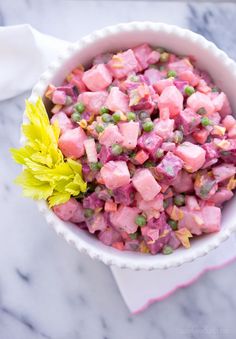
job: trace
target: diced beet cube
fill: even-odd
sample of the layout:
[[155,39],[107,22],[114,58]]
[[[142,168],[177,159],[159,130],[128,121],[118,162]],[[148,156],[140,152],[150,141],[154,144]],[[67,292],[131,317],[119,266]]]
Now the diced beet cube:
[[98,236],[99,240],[105,244],[105,245],[110,246],[115,242],[123,240],[122,239],[120,233],[115,230],[115,229],[111,227],[107,227],[107,228],[100,232],[99,232]]
[[201,168],[203,165],[205,161],[205,157],[206,153],[204,149],[202,147],[198,146],[186,141],[187,142],[185,142],[178,146],[175,152],[176,155],[183,160],[185,169],[190,172],[194,172]]
[[123,78],[136,69],[138,63],[132,50],[130,49],[129,49],[122,53],[115,54],[107,64],[109,69],[115,78],[119,79]]
[[106,187],[110,189],[114,189],[120,187],[129,183],[130,181],[130,175],[126,162],[122,161],[108,161],[102,168],[100,172],[101,176],[105,183]]
[[139,137],[138,142],[139,147],[146,151],[151,155],[154,157],[157,150],[161,145],[162,143],[162,138],[159,136],[154,132],[146,133],[145,132]]
[[93,234],[94,233],[97,231],[103,231],[105,230],[107,226],[105,218],[103,213],[97,213],[90,219],[86,222],[89,232]]
[[215,178],[217,182],[220,182],[230,178],[235,175],[236,171],[236,167],[234,165],[230,164],[223,164],[212,168],[212,171]]
[[152,85],[156,83],[161,79],[161,74],[159,70],[152,68],[148,69],[144,72],[144,75],[148,80],[151,86]]
[[114,144],[120,144],[123,142],[124,138],[116,125],[110,125],[105,128],[105,129],[99,136],[99,140],[100,144],[104,145],[107,147],[111,146]]
[[110,147],[102,146],[100,151],[98,155],[98,157],[101,163],[104,164],[109,161],[113,159],[114,157],[111,151],[111,148]]
[[193,66],[192,65],[189,61],[189,59],[185,58],[174,62],[171,62],[167,65],[169,70],[173,70],[174,71],[178,74],[179,74],[185,71],[191,71],[193,70]]
[[138,61],[140,66],[141,66],[140,71],[142,68],[142,70],[147,68],[149,64],[148,59],[149,61],[149,57],[152,52],[152,50],[149,45],[145,43],[146,44],[143,44],[134,48],[133,51],[135,56]]
[[78,203],[75,198],[70,198],[67,202],[60,204],[56,205],[52,208],[55,214],[61,219],[65,221],[67,221],[71,219],[76,211],[78,207]]
[[233,192],[227,189],[223,188],[222,188],[218,190],[214,195],[210,197],[209,202],[211,202],[218,206],[220,206],[225,202],[229,200],[234,196]]
[[151,200],[161,191],[161,187],[157,182],[151,173],[148,169],[141,169],[135,173],[132,179],[133,184],[136,189],[140,194],[145,201],[147,201]]
[[174,155],[172,152],[168,152],[157,167],[156,168],[156,172],[161,175],[168,179],[175,179],[178,173],[182,168],[183,166],[183,162],[179,157]]
[[183,193],[188,192],[193,190],[193,184],[192,175],[188,173],[184,170],[183,170],[179,172],[178,173],[175,179],[171,183],[177,193]]
[[118,211],[110,213],[110,218],[111,222],[115,229],[119,230],[120,231],[124,231],[128,233],[129,234],[135,233],[137,230],[138,226],[135,222],[135,220],[139,212],[140,211],[136,208],[132,207],[128,207],[121,205],[118,210]]
[[188,108],[187,108],[179,113],[179,122],[182,127],[182,128],[184,135],[188,135],[192,133],[200,123],[201,122],[201,118],[200,115],[195,113],[195,112]]
[[67,157],[71,157],[76,159],[79,158],[84,155],[85,150],[84,147],[84,142],[87,138],[87,137],[84,131],[81,127],[77,127],[77,128],[70,130],[68,130],[60,136],[58,143],[58,145],[63,154]]
[[96,92],[84,92],[80,94],[78,98],[78,102],[82,102],[85,106],[87,110],[92,112],[95,113],[99,113],[102,106],[104,106],[108,96],[108,93],[105,91],[100,91]]
[[117,111],[128,112],[129,110],[128,102],[129,102],[128,96],[124,93],[120,91],[118,87],[112,87],[109,94],[107,99],[105,105],[108,109],[114,112]]
[[120,132],[123,137],[123,141],[122,145],[126,148],[129,149],[133,149],[136,147],[138,138],[139,130],[139,124],[140,123],[131,121],[129,122],[121,123],[119,124],[119,128]]
[[133,186],[130,182],[129,184],[122,186],[113,190],[113,195],[114,199],[117,204],[121,204],[128,206],[132,204],[134,200],[134,195],[135,191]]
[[153,84],[153,86],[157,93],[160,94],[164,91],[164,89],[168,87],[173,85],[173,80],[171,79],[162,79],[158,81]]
[[195,112],[197,112],[200,108],[204,108],[209,115],[215,111],[215,108],[210,98],[205,94],[199,92],[195,92],[190,96],[188,97],[187,102],[187,106],[193,110]]
[[63,91],[55,90],[52,95],[52,102],[55,104],[64,105],[66,102],[66,93]]
[[85,72],[84,73],[82,79],[88,89],[95,92],[100,91],[105,89],[110,85],[112,81],[112,77],[109,71],[105,65],[103,64],[99,64],[94,66],[90,69]]
[[56,120],[57,121],[60,129],[60,132],[61,134],[73,128],[73,124],[71,120],[70,120],[64,112],[58,112],[52,116],[51,121],[50,119],[51,124],[54,124]]
[[83,207],[86,208],[94,209],[103,207],[104,203],[101,199],[99,199],[97,194],[98,193],[94,192],[93,193],[83,199]]
[[170,113],[170,117],[172,118],[179,114],[180,112],[183,108],[183,96],[179,90],[174,86],[168,86],[170,87],[166,87],[162,92],[159,98],[158,105],[158,107],[160,111],[166,108],[168,108]]
[[174,123],[175,123],[174,119],[166,119],[164,120],[159,119],[155,120],[155,125],[154,129],[156,134],[165,140],[170,138],[172,135],[174,128]]

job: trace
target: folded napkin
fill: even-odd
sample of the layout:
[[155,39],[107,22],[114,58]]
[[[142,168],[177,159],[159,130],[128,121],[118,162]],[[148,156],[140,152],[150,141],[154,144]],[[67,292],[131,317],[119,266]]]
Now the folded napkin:
[[[38,78],[40,74],[62,49],[68,45],[68,42],[40,33],[28,25],[17,25],[19,26],[0,27],[0,44],[1,48],[0,59],[0,100],[7,99],[18,95],[31,88]],[[164,299],[180,287],[186,286],[192,283],[205,272],[214,269],[220,268],[236,259],[236,237],[234,235],[215,250],[210,252],[207,256],[199,258],[193,262],[182,265],[181,267],[164,270],[144,271],[135,271],[113,267],[111,269],[124,300],[131,312],[135,313],[141,311],[153,302]]]

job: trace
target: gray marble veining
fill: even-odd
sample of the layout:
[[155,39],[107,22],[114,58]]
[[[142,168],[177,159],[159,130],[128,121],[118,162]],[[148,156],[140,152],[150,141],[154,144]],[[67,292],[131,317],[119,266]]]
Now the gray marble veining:
[[[21,190],[12,183],[20,168],[13,164],[8,151],[10,147],[18,145],[19,129],[26,94],[0,103],[0,208],[1,214],[0,237],[0,339],[132,339],[207,338],[236,338],[235,316],[236,312],[236,294],[235,289],[236,263],[224,269],[206,274],[195,284],[185,289],[180,290],[169,298],[152,306],[145,312],[135,316],[130,315],[123,302],[108,267],[79,253],[56,236],[38,212],[34,203],[21,197]],[[28,22],[41,31],[64,39],[75,40],[94,29],[116,22],[134,20],[151,20],[162,21],[188,27],[212,40],[232,57],[236,58],[235,36],[236,22],[236,4],[195,4],[152,2],[77,1],[73,0],[9,1],[0,0],[0,25],[7,25]]]

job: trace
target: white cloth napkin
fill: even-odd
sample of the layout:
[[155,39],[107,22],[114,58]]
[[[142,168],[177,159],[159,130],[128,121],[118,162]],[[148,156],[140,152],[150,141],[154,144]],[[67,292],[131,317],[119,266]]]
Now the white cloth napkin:
[[[0,44],[1,48],[0,59],[0,100],[7,99],[18,95],[31,88],[42,72],[61,50],[67,46],[68,42],[43,34],[37,31],[27,24],[7,27],[0,27]],[[236,237],[234,235],[217,249],[211,252],[206,256],[177,268],[172,268],[167,270],[141,271],[135,271],[113,267],[111,269],[124,300],[131,312],[135,313],[144,309],[151,303],[162,299],[168,296],[177,289],[193,283],[203,273],[209,270],[220,268],[236,259]]]

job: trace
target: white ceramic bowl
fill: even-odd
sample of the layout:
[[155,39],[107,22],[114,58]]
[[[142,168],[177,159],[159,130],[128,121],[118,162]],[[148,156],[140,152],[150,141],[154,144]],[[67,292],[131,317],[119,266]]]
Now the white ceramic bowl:
[[[201,36],[185,29],[160,23],[144,22],[131,22],[108,27],[94,32],[68,47],[64,52],[56,61],[52,63],[45,73],[43,73],[38,82],[33,89],[30,100],[35,101],[38,96],[43,96],[48,84],[52,83],[58,86],[68,73],[80,63],[85,65],[89,63],[93,57],[102,52],[109,51],[116,51],[129,48],[145,42],[155,46],[162,46],[178,54],[192,55],[196,58],[198,66],[202,69],[208,71],[213,78],[216,84],[226,92],[231,102],[232,106],[236,112],[236,97],[235,93],[236,77],[236,64],[222,51],[217,48],[213,43],[208,41]],[[179,248],[172,255],[166,256],[160,254],[154,255],[144,254],[132,252],[122,252],[107,246],[88,233],[79,229],[74,225],[68,222],[64,222],[57,217],[48,207],[45,201],[38,202],[39,209],[44,215],[47,221],[55,230],[60,235],[69,243],[74,245],[80,251],[86,253],[92,258],[98,259],[108,265],[115,265],[122,268],[139,269],[163,269],[181,265],[186,262],[190,262],[197,258],[206,254],[228,238],[232,232],[236,230],[236,209],[234,205],[236,201],[236,196],[224,207],[223,213],[222,228],[220,232],[200,237],[192,241],[192,245],[190,249]]]

